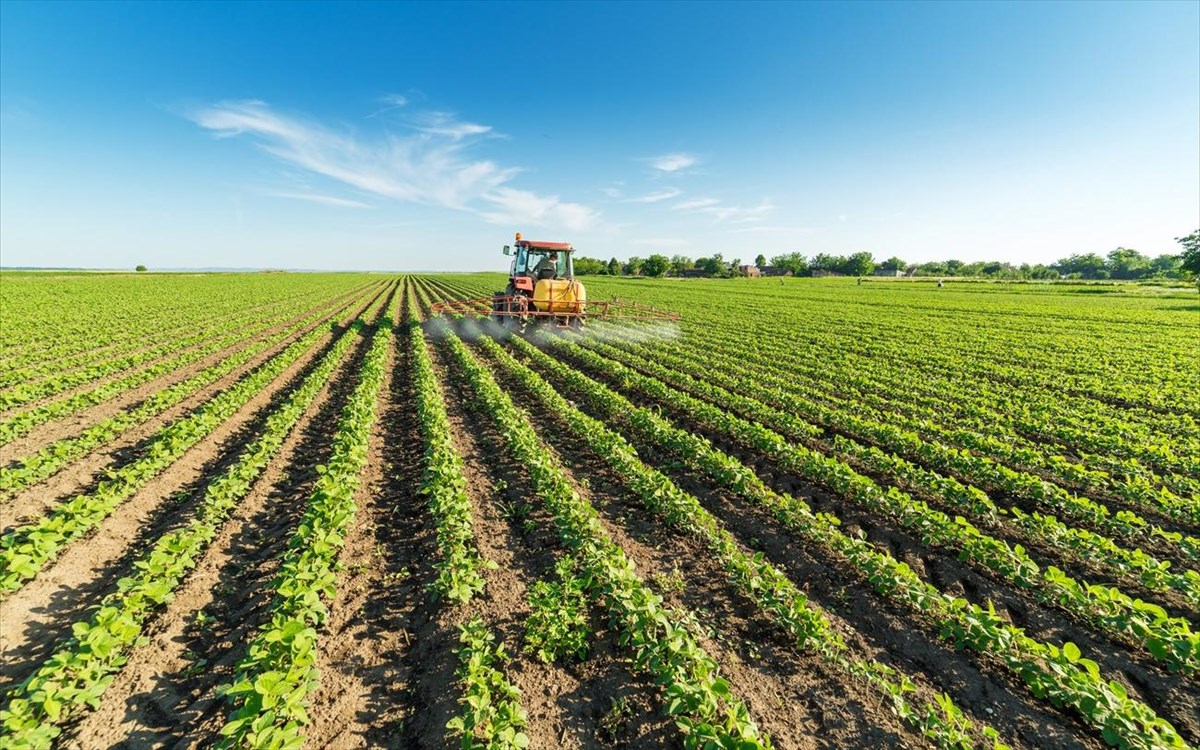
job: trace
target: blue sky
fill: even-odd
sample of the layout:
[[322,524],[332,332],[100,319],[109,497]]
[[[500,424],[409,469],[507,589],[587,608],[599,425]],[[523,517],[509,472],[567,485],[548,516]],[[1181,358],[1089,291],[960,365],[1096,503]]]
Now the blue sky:
[[517,230],[529,237],[573,241],[584,255],[623,257],[659,252],[751,258],[758,254],[871,251],[880,258],[1049,261],[1073,252],[1106,252],[1121,244],[1152,254],[1178,251],[1172,239],[1200,227],[1200,3],[561,3],[405,4],[233,3],[5,3],[0,3],[0,259],[6,265],[199,267],[224,266],[423,270],[502,269],[499,247]]

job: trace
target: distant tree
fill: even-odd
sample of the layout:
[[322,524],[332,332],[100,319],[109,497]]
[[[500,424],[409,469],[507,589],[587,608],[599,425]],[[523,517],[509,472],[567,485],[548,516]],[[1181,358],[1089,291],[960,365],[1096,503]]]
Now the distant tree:
[[622,264],[613,256],[608,263],[608,274],[614,276],[620,276],[622,269]]
[[838,267],[845,259],[840,256],[834,256],[824,253],[819,253],[813,257],[809,263],[810,269],[814,271],[824,271],[831,272],[836,271]]
[[698,258],[695,263],[696,268],[702,270],[707,276],[724,276],[728,275],[729,269],[723,258],[722,253],[715,253],[712,257]]
[[938,276],[953,275],[949,270],[947,262],[937,261],[933,261],[918,265],[916,271],[916,275],[923,276]]
[[800,275],[808,271],[808,260],[805,256],[798,252],[792,252],[783,255],[772,257],[770,265],[773,267],[782,269],[786,271],[790,271],[795,275]]
[[1037,264],[1030,269],[1028,273],[1029,278],[1036,279],[1056,279],[1060,276],[1059,272],[1049,267],[1042,264]]
[[755,261],[755,266],[761,269],[766,267],[767,261],[766,256],[761,253],[756,256]]
[[146,266],[140,264],[136,266],[135,271],[138,272],[145,272],[148,270]]
[[624,264],[623,272],[625,275],[634,276],[641,275],[644,261],[641,257],[633,256]]
[[670,259],[666,256],[661,254],[653,254],[645,260],[642,266],[642,273],[647,276],[654,277],[659,277],[664,276],[670,267],[671,263]]
[[730,276],[739,277],[745,276],[741,268],[743,264],[741,258],[735,258],[728,264],[728,272]]
[[1163,254],[1158,256],[1150,261],[1150,276],[1170,278],[1179,278],[1182,274],[1181,256],[1167,254]]
[[875,268],[875,263],[871,253],[865,251],[852,254],[848,257],[843,259],[838,263],[837,270],[846,275],[853,276],[864,276],[872,274]]
[[1150,259],[1136,250],[1119,247],[1108,254],[1107,259],[1107,268],[1112,279],[1136,279],[1151,274]]
[[1180,257],[1180,266],[1184,272],[1200,280],[1200,228],[1190,234],[1175,240],[1183,247],[1183,252]]
[[882,262],[878,266],[879,270],[886,271],[906,270],[907,264],[903,260],[898,257],[894,256]]
[[1065,276],[1070,277],[1074,274],[1080,274],[1074,278],[1091,279],[1109,279],[1109,270],[1106,259],[1094,253],[1075,254],[1055,262],[1051,267],[1058,271]]
[[574,270],[576,275],[595,275],[606,274],[608,269],[604,261],[597,259],[586,257],[577,257],[574,261]]
[[690,258],[680,254],[675,254],[671,259],[669,273],[674,276],[681,276],[686,271],[695,268],[695,262]]

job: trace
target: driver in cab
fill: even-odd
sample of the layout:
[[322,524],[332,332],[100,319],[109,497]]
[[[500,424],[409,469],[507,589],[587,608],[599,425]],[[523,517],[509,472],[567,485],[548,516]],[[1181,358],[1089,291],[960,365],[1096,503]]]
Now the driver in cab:
[[554,279],[557,275],[557,253],[553,252],[542,258],[535,268],[535,276],[538,280],[547,279]]

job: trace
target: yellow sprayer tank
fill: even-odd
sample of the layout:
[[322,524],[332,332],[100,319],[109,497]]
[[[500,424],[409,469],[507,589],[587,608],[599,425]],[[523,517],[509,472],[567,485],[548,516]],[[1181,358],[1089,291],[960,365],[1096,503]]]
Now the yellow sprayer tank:
[[544,279],[536,282],[533,298],[534,305],[537,311],[555,313],[579,313],[583,312],[586,296],[586,292],[582,284],[578,281],[567,279]]

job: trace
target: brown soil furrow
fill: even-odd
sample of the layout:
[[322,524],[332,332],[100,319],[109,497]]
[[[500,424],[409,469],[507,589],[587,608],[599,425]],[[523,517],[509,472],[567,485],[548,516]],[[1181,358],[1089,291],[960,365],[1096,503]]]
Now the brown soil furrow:
[[377,403],[377,419],[370,438],[367,464],[356,498],[358,509],[339,561],[343,569],[334,601],[329,602],[330,615],[317,645],[320,685],[311,697],[313,723],[305,730],[309,748],[400,747],[405,723],[411,719],[412,707],[406,696],[413,686],[405,656],[414,641],[418,620],[427,620],[435,607],[422,583],[430,578],[436,553],[434,531],[425,511],[421,494],[422,450],[410,383],[406,336],[396,335],[389,361],[388,379]]
[[[1029,592],[1012,587],[1010,583],[994,574],[960,561],[952,550],[928,547],[906,530],[782,471],[769,459],[745,449],[664,406],[664,413],[676,424],[706,438],[756,471],[770,487],[805,500],[815,509],[840,516],[848,533],[861,528],[871,541],[913,567],[915,571],[943,591],[979,602],[990,600],[1015,623],[1039,639],[1059,644],[1070,639],[1099,663],[1106,676],[1125,682],[1131,694],[1148,703],[1188,737],[1195,737],[1195,710],[1200,704],[1197,687],[1178,675],[1170,675],[1149,659],[1130,653],[1130,649],[1071,621],[1067,615],[1037,602]],[[1008,688],[988,688],[984,697],[1008,692],[1012,711],[1025,704],[1030,710],[1044,711],[1039,702],[1030,700],[1024,687],[997,667],[993,679],[948,647],[907,636],[911,614],[897,610],[885,619],[877,597],[872,605],[870,592],[864,589],[863,600],[849,610],[858,616],[846,615],[858,630],[872,636],[872,628],[885,638],[880,644],[886,651],[909,658],[920,657],[922,671],[935,681],[970,674],[970,680],[945,689],[954,696],[958,690],[971,699],[980,694],[969,687],[973,682],[997,680]],[[775,534],[778,552],[777,563],[792,564],[797,562],[795,540],[764,515],[743,533],[761,538]],[[823,606],[835,609],[845,584],[832,585],[826,576],[826,587],[809,589]],[[622,391],[626,397],[643,406],[650,404],[633,392]],[[947,660],[962,662],[963,666],[947,670]],[[1072,714],[1070,721],[1089,733]],[[719,512],[742,506],[736,501]],[[836,566],[827,568],[837,574]]]
[[236,509],[164,611],[147,630],[148,647],[136,649],[105,694],[99,709],[84,716],[65,736],[63,748],[167,746],[191,747],[212,741],[225,719],[229,706],[216,695],[216,687],[230,681],[248,643],[268,613],[273,594],[272,580],[316,477],[316,467],[329,457],[332,436],[366,350],[364,337],[334,373],[241,505]]
[[11,684],[49,656],[55,644],[68,635],[70,626],[96,604],[116,578],[128,572],[130,564],[163,533],[188,519],[191,510],[187,502],[204,486],[207,478],[226,468],[229,461],[235,460],[239,448],[251,439],[271,410],[293,389],[335,339],[332,334],[317,343],[239,411],[121,505],[89,535],[70,544],[57,559],[29,583],[0,602],[0,652],[3,656],[0,686]]
[[[59,503],[76,494],[93,490],[109,467],[122,464],[136,457],[144,444],[166,425],[192,412],[266,361],[275,356],[315,327],[328,325],[330,318],[325,318],[301,329],[285,339],[269,347],[221,378],[156,416],[135,427],[108,444],[76,460],[44,481],[28,488],[6,502],[3,514],[4,531],[43,516]],[[337,330],[344,328],[369,306],[373,298],[359,299],[333,316],[332,320],[339,322]]]
[[[534,495],[525,468],[511,463],[503,439],[484,414],[472,410],[470,390],[438,352],[433,363],[442,381],[457,449],[464,458],[465,470],[473,500],[476,537],[484,556],[500,566],[487,574],[488,586],[484,595],[468,605],[471,613],[480,614],[513,655],[503,671],[522,692],[521,702],[530,716],[527,731],[534,748],[630,746],[663,746],[678,736],[674,726],[659,715],[655,686],[630,674],[623,664],[625,657],[599,611],[593,614],[592,653],[583,662],[544,664],[532,654],[520,652],[524,641],[524,620],[529,616],[528,588],[537,580],[553,576],[552,565],[562,549],[553,530],[553,522]],[[450,702],[423,688],[418,696],[437,711],[413,729],[411,744],[428,747],[440,744],[446,720],[457,714],[461,687],[454,683]],[[441,645],[426,643],[426,653],[438,648],[431,660],[442,680],[452,680],[456,661],[451,650],[457,646],[456,624],[466,619],[468,611],[449,612]],[[630,716],[620,715],[616,735],[606,732],[605,719],[618,699],[626,706]]]
[[[37,426],[27,434],[0,447],[0,464],[6,464],[32,453],[52,442],[77,435],[88,427],[123,411],[135,407],[156,393],[228,357],[247,346],[271,336],[321,309],[327,309],[329,315],[334,317],[364,296],[364,289],[357,289],[351,293],[323,302],[287,319],[194,362],[164,374],[101,403],[82,410],[58,420]],[[129,375],[129,370],[90,383],[76,390],[86,390]],[[144,369],[154,365],[157,361],[140,365],[133,369]],[[46,400],[58,400],[67,394],[59,394]],[[172,357],[182,353],[177,352],[167,356]]]

